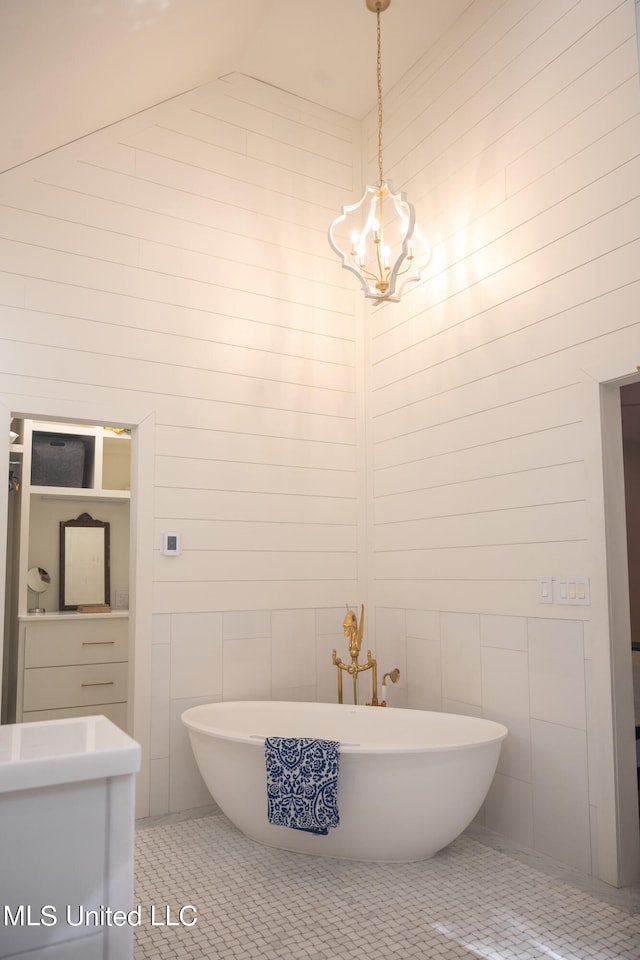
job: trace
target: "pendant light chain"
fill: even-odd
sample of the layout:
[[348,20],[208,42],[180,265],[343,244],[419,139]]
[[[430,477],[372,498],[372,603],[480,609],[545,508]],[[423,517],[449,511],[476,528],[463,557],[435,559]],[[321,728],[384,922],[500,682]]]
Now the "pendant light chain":
[[379,181],[378,186],[381,188],[384,182],[382,158],[382,131],[383,117],[382,94],[381,46],[380,3],[378,3],[376,8],[377,24],[377,81],[378,103],[378,163]]

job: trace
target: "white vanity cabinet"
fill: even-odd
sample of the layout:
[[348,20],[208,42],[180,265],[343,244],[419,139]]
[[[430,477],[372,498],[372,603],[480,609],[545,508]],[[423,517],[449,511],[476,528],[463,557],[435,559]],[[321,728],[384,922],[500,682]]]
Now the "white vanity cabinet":
[[[20,491],[16,495],[20,501],[18,549],[15,561],[18,571],[9,657],[5,656],[5,668],[8,663],[15,707],[7,718],[18,722],[46,720],[102,714],[122,729],[127,730],[129,609],[130,483],[131,440],[127,432],[115,432],[103,426],[24,420],[16,424],[21,438],[12,447],[12,461],[22,460]],[[109,562],[105,565],[108,572],[110,611],[83,614],[74,609],[61,609],[61,526],[84,515],[108,525]],[[28,583],[28,570],[35,568],[45,570],[51,579],[44,592],[35,594]],[[83,463],[79,470],[65,471],[65,443],[71,453],[81,448]],[[46,457],[51,456],[52,467],[48,471]],[[52,458],[62,451],[60,461]],[[42,607],[46,613],[32,611]]]
[[0,901],[4,914],[0,923],[0,960],[132,960],[134,926],[129,923],[109,923],[117,912],[133,920],[134,898],[133,874],[135,774],[140,766],[140,746],[102,715],[44,723],[6,724],[0,727]]
[[17,721],[32,721],[84,716],[100,713],[122,728],[126,729],[127,713],[128,662],[128,617],[126,612],[101,615],[62,613],[21,619],[18,659]]

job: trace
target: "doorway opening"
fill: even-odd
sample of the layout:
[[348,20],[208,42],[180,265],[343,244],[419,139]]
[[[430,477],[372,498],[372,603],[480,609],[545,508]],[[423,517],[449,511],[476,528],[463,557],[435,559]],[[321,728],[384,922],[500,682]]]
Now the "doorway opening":
[[636,779],[640,797],[640,382],[623,385],[620,389],[622,440],[622,451],[624,478],[628,574],[629,588],[629,610],[636,752]]
[[606,369],[585,371],[585,419],[599,425],[599,430],[590,431],[585,460],[592,538],[591,643],[592,665],[590,684],[591,720],[588,734],[595,834],[594,860],[596,876],[616,886],[627,886],[640,880],[640,837],[630,617],[630,576],[625,489],[625,452],[622,426],[623,404],[639,386],[640,378],[637,373],[611,377],[609,364]]
[[24,722],[103,714],[123,729],[129,729],[129,565],[132,552],[130,513],[131,469],[131,429],[123,427],[13,417],[10,430],[3,658],[2,723]]
[[[106,404],[92,404],[41,397],[30,398],[25,409],[25,398],[4,394],[0,396],[0,406],[6,435],[14,418],[73,423],[88,426],[95,424],[113,424],[131,429],[131,491],[130,495],[128,691],[127,700],[127,731],[142,746],[141,766],[136,785],[136,817],[149,816],[150,794],[150,729],[153,586],[152,565],[154,534],[153,499],[155,440],[155,412],[146,401],[133,397],[113,400]],[[6,549],[9,539],[7,527],[9,493],[0,487],[0,606],[6,614],[5,593]],[[0,686],[4,705],[4,680]],[[15,453],[10,452],[9,457],[13,460]]]

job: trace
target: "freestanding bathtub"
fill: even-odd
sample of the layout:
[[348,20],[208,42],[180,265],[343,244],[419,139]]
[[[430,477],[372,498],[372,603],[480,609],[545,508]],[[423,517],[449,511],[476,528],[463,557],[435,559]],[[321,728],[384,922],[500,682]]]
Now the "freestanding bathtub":
[[[410,861],[428,858],[455,839],[475,817],[491,784],[507,729],[499,723],[473,717],[417,710],[317,703],[263,701],[205,703],[182,713],[199,769],[213,798],[229,819],[247,836],[263,844],[308,854],[373,861]],[[328,835],[317,835],[268,823],[264,739],[271,736],[319,738],[340,741],[340,765],[338,785],[339,826],[329,830]]]

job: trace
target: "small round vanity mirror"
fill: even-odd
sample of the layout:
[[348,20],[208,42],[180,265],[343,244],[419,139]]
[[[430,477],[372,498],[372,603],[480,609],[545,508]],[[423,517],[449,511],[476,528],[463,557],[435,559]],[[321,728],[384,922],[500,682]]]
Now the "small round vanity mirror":
[[32,614],[42,614],[46,612],[44,608],[39,605],[39,595],[48,589],[50,584],[51,578],[47,571],[40,567],[31,567],[27,573],[27,585],[30,591],[36,594],[35,605],[29,608],[28,612]]

